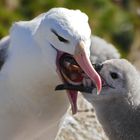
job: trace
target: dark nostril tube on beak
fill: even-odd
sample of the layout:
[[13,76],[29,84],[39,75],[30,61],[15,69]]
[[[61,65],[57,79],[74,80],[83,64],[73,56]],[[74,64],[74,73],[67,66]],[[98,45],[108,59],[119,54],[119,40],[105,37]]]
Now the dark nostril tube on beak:
[[97,72],[100,72],[101,68],[102,70],[103,64],[99,63],[95,63],[97,64],[93,64],[94,67]]

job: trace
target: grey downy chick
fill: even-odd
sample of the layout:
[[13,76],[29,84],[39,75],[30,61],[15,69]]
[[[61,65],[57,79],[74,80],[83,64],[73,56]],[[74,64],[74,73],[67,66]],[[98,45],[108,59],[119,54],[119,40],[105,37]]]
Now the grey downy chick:
[[120,54],[116,48],[115,47],[115,46],[109,43],[103,39],[97,36],[92,36],[91,38],[91,42],[90,55],[90,59],[92,63],[93,64],[97,63],[101,63],[106,60],[112,59],[116,59],[120,58]]
[[139,74],[135,68],[126,60],[122,59],[113,59],[111,60],[107,60],[97,69],[101,77],[102,77],[103,85],[100,95],[96,95],[96,87],[92,92],[92,94],[83,93],[85,99],[89,101],[93,106],[97,115],[97,117],[103,128],[106,134],[109,138],[111,140],[140,140],[140,79]]

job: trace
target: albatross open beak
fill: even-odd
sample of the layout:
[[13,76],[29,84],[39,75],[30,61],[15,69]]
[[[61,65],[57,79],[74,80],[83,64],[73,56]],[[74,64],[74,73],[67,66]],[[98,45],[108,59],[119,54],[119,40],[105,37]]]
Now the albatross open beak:
[[100,76],[98,74],[93,67],[89,59],[89,58],[86,53],[85,50],[84,42],[80,41],[82,42],[80,42],[77,44],[74,56],[75,59],[81,68],[90,78],[95,84],[97,88],[97,94],[99,94],[101,90],[102,84]]

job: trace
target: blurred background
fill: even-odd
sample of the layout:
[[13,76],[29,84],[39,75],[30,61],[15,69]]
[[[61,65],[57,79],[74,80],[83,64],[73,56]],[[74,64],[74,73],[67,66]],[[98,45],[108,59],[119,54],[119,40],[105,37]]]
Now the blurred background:
[[[140,69],[140,0],[0,0],[0,38],[1,38],[9,34],[9,30],[13,22],[21,20],[29,20],[44,12],[48,11],[51,7],[64,7],[72,9],[79,9],[84,12],[89,16],[89,23],[92,30],[92,34],[97,35],[103,38],[107,41],[115,45],[116,47],[122,55],[124,57],[128,59]],[[82,99],[80,99],[79,104],[79,113],[74,117],[69,114],[64,124],[61,132],[57,140],[107,140],[103,132],[101,127],[95,117],[94,111],[92,107],[86,103],[81,102]]]
[[41,13],[46,11],[53,7],[65,7],[75,9],[79,9],[86,13],[89,17],[89,23],[91,27],[92,31],[92,33],[101,37],[114,44],[120,51],[124,57],[127,57],[131,49],[133,43],[136,42],[140,33],[140,1],[138,0],[36,0],[32,1],[28,0],[0,0],[0,38],[8,34],[10,26],[11,26],[14,21],[25,20],[29,20],[33,18]]

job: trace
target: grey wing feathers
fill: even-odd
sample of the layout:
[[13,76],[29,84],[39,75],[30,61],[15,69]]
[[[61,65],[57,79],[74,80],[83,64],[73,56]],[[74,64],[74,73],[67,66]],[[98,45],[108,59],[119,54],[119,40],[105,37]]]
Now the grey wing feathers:
[[92,36],[91,39],[91,51],[90,49],[91,54],[91,58],[90,58],[93,64],[96,63],[101,63],[106,60],[112,59],[116,59],[120,58],[120,54],[116,48],[111,44],[107,42],[103,39],[97,36]]
[[6,59],[8,54],[7,55],[7,50],[9,47],[10,41],[10,37],[8,36],[5,37],[0,40],[0,70],[3,65]]

